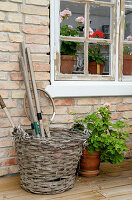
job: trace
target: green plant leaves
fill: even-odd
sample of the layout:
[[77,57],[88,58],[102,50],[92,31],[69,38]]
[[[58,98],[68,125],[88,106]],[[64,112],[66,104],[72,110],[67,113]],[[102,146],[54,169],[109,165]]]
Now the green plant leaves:
[[95,112],[91,114],[86,116],[84,120],[76,120],[77,125],[78,123],[77,129],[82,130],[84,130],[84,127],[88,127],[87,128],[90,134],[90,136],[87,140],[87,145],[86,149],[92,153],[92,152],[97,151],[101,151],[101,160],[107,162],[109,162],[113,164],[119,164],[124,158],[123,153],[124,151],[128,152],[129,150],[126,146],[125,140],[129,137],[129,132],[125,131],[124,128],[130,126],[126,125],[124,121],[119,120],[116,122],[112,122],[110,121],[111,117],[111,113],[109,109],[109,106],[102,106]]

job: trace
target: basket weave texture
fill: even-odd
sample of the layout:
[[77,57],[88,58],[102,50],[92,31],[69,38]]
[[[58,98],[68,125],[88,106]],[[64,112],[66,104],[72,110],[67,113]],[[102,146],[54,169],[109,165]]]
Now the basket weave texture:
[[18,156],[18,162],[20,170],[20,179],[21,187],[28,191],[33,193],[44,194],[54,194],[63,192],[73,187],[75,182],[75,173],[77,168],[78,162],[82,153],[82,145],[85,140],[83,135],[80,133],[66,129],[51,129],[50,132],[52,137],[48,138],[35,138],[27,134],[23,134],[20,130],[14,131],[15,143]]

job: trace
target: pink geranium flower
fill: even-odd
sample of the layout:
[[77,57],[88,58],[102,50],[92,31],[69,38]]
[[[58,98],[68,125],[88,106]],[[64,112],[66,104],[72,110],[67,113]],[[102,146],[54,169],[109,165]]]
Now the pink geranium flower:
[[72,25],[68,25],[68,28],[71,29],[73,28]]
[[106,106],[111,107],[111,104],[107,102],[103,105]]
[[127,40],[132,40],[132,36],[130,34],[127,38]]
[[84,24],[84,20],[85,21],[83,16],[79,16],[81,17],[78,17],[74,20],[79,24]]
[[62,20],[66,19],[70,16],[72,15],[71,11],[66,9],[61,12],[60,13],[60,17]]

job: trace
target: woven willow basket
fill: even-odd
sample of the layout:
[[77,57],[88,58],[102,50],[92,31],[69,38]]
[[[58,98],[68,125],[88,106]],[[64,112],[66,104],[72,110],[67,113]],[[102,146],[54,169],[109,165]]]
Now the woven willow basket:
[[20,170],[20,179],[21,187],[28,191],[33,193],[44,194],[54,194],[63,192],[73,187],[75,182],[75,174],[76,170],[82,151],[82,145],[85,140],[84,136],[77,132],[66,129],[51,129],[50,132],[53,137],[47,138],[35,138],[27,134],[23,134],[20,128],[19,130],[13,132],[14,135],[16,148],[18,156],[18,162]]

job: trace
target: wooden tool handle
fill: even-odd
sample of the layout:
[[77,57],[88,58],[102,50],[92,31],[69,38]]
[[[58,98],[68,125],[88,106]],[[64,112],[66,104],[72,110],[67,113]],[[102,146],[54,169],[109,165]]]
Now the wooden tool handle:
[[2,109],[4,109],[6,106],[3,99],[1,95],[0,96],[0,104]]

